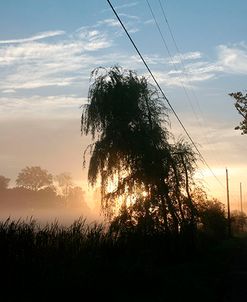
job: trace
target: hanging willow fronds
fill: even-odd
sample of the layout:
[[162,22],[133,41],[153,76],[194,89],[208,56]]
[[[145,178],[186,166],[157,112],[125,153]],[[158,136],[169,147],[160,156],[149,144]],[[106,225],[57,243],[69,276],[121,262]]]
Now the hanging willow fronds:
[[[103,207],[106,209],[120,197],[136,194],[139,198],[138,192],[146,192],[150,202],[161,214],[161,219],[166,228],[171,225],[178,230],[178,226],[187,216],[185,208],[192,205],[182,201],[182,188],[186,188],[189,184],[188,179],[193,174],[194,154],[189,146],[181,142],[173,145],[168,142],[170,135],[166,127],[168,120],[167,110],[154,86],[150,85],[145,77],[138,77],[134,71],[126,71],[116,66],[108,70],[101,68],[95,69],[92,73],[93,81],[89,89],[88,102],[84,107],[81,119],[81,132],[85,135],[91,134],[95,144],[91,145],[91,155],[88,172],[88,178],[91,185],[95,185],[100,178]],[[109,191],[109,185],[114,182],[114,189]]]

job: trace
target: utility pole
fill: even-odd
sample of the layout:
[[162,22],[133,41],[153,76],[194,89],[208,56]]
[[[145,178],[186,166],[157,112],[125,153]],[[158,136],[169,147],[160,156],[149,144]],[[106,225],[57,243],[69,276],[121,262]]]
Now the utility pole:
[[231,237],[231,222],[230,207],[229,192],[229,187],[228,174],[228,170],[226,167],[226,181],[227,197],[227,212],[228,228],[228,237]]
[[243,219],[244,219],[243,215],[243,211],[242,198],[242,184],[240,181],[240,200],[241,214],[241,231],[243,232],[244,227],[244,223]]
[[241,210],[241,214],[243,214],[243,210],[242,199],[242,184],[240,181],[240,202]]

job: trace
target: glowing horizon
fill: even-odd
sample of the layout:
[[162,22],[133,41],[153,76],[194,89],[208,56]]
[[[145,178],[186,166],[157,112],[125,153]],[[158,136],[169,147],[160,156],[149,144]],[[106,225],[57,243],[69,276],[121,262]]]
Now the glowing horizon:
[[[0,174],[11,179],[13,185],[19,171],[26,166],[40,166],[55,175],[69,170],[73,179],[87,189],[87,171],[82,168],[84,148],[90,143],[90,138],[81,136],[80,129],[81,105],[85,104],[90,83],[90,74],[93,69],[100,66],[109,67],[117,64],[127,69],[133,69],[140,75],[149,76],[109,8],[106,1],[95,1],[87,2],[76,0],[70,8],[70,15],[66,1],[56,1],[54,6],[47,0],[40,2],[20,1],[14,0],[10,3],[4,0],[0,5],[0,67],[2,78],[0,85],[0,163],[1,169]],[[233,208],[239,208],[239,182],[243,185],[243,207],[247,211],[246,198],[247,187],[246,176],[247,167],[246,154],[246,137],[233,129],[241,120],[228,93],[246,90],[247,58],[247,42],[245,33],[246,21],[244,13],[247,8],[247,2],[227,2],[223,5],[212,0],[202,4],[190,0],[182,3],[167,1],[165,7],[168,19],[180,51],[178,52],[169,34],[167,26],[155,1],[149,1],[165,36],[170,55],[166,51],[147,6],[138,1],[134,2],[115,0],[115,5],[130,33],[183,123],[216,176],[225,184],[225,166],[229,169],[231,203]],[[208,170],[198,162],[203,175],[197,174],[198,179],[203,182],[209,194],[225,203],[225,191]],[[186,136],[173,115],[168,111],[169,120],[166,125],[171,133],[177,138]],[[27,9],[33,17],[26,18]],[[91,203],[93,193],[88,193]]]

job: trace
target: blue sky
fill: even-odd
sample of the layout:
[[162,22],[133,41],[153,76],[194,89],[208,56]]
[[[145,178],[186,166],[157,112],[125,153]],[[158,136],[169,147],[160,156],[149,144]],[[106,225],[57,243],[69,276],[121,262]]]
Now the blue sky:
[[[82,152],[89,139],[80,136],[80,105],[86,102],[90,73],[95,68],[99,66],[109,67],[118,64],[127,69],[133,69],[143,76],[148,74],[105,0],[81,1],[35,0],[9,0],[0,2],[0,148],[0,173],[11,178],[13,183],[19,171],[27,165],[40,165],[55,174],[65,171],[70,171],[76,180],[86,184],[86,172],[82,170]],[[243,181],[243,192],[247,165],[246,158],[246,137],[233,130],[240,120],[227,93],[246,89],[247,57],[246,20],[247,2],[243,0],[227,1],[161,0],[167,19],[180,51],[178,54],[170,34],[158,0],[148,0],[151,6],[166,42],[166,47],[160,35],[146,1],[111,0],[164,91],[210,166],[221,182],[225,183],[224,168],[228,166],[231,183],[231,192],[233,201],[237,206],[239,181]],[[206,168],[200,165],[202,171],[198,173],[198,178],[203,178],[212,195],[220,197],[224,203],[225,191]],[[170,113],[171,131],[178,137],[184,134],[174,117]]]

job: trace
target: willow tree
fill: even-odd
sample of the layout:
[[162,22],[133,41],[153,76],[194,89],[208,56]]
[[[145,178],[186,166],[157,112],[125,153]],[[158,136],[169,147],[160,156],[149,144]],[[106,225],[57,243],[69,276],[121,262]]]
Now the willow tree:
[[[133,205],[137,201],[148,202],[148,212],[153,215],[156,211],[159,224],[167,231],[178,231],[185,220],[193,219],[193,207],[189,194],[189,173],[193,165],[191,160],[187,161],[188,149],[173,145],[167,143],[170,135],[166,127],[168,118],[167,111],[156,89],[150,85],[145,77],[138,77],[134,71],[127,71],[115,66],[109,70],[98,68],[92,72],[93,81],[89,88],[88,103],[84,106],[81,121],[81,134],[92,135],[93,143],[89,146],[91,155],[88,172],[88,179],[91,185],[95,185],[99,180],[101,188],[102,208],[107,212],[120,202],[125,207]],[[187,190],[187,199],[181,198]]]

